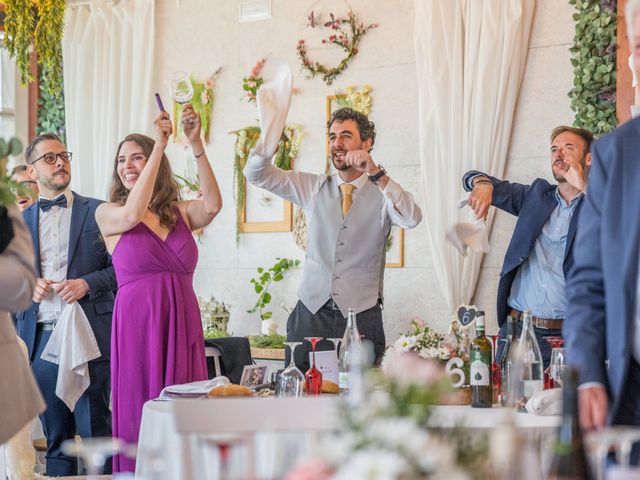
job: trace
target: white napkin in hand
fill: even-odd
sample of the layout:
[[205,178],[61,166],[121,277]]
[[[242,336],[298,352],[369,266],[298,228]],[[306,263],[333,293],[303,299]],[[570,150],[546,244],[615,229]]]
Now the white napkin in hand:
[[562,389],[558,388],[554,388],[536,392],[527,402],[525,406],[527,412],[537,415],[545,416],[554,415],[560,415],[562,412]]
[[97,358],[101,355],[94,333],[84,312],[77,302],[69,304],[63,303],[61,314],[57,323],[41,355],[42,359],[59,365],[55,392],[58,397],[63,400],[70,410],[73,411],[76,403],[90,384],[89,366],[88,362]]
[[[463,256],[467,256],[467,249],[471,248],[472,251],[486,253],[490,252],[490,247],[485,222],[482,218],[469,222],[458,222],[448,229],[446,233],[446,237]],[[458,208],[462,208],[468,204],[468,200],[465,198],[458,203]]]
[[254,153],[269,158],[275,153],[284,129],[292,94],[292,75],[290,67],[286,62],[276,59],[270,59],[268,63],[270,69],[275,72],[272,78],[262,84],[257,93],[257,104],[261,133],[260,138],[254,149]]

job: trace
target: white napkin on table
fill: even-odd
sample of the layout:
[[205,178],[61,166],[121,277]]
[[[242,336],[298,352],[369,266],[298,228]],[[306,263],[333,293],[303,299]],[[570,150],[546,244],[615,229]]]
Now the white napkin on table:
[[254,149],[255,154],[270,158],[275,153],[284,129],[292,94],[292,74],[289,65],[284,61],[277,59],[268,59],[269,70],[276,72],[271,79],[263,83],[257,93],[257,103],[261,136]]
[[61,314],[57,323],[41,355],[42,359],[59,365],[55,394],[73,411],[77,402],[81,396],[90,385],[90,378],[88,362],[97,358],[101,355],[94,333],[84,312],[77,301],[69,304],[63,303]]
[[158,398],[161,400],[166,400],[182,396],[187,397],[194,397],[207,395],[215,386],[227,385],[231,383],[226,376],[219,376],[212,379],[202,381],[198,381],[185,384],[179,384],[165,387],[161,392]]
[[556,415],[560,415],[562,412],[562,389],[558,388],[553,388],[551,389],[543,390],[535,393],[527,402],[525,406],[527,412],[537,415],[545,416]]
[[[491,247],[489,243],[488,236],[484,219],[479,219],[468,222],[460,222],[456,223],[447,230],[446,237],[461,254],[466,257],[468,248],[475,252],[489,253]],[[458,208],[463,208],[468,205],[468,199],[464,198],[458,202]]]

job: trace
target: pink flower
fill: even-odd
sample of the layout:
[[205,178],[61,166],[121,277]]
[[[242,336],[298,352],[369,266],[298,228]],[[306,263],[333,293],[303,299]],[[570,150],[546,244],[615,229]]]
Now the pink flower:
[[214,79],[210,77],[211,78],[207,78],[204,83],[206,88],[209,89],[213,89],[214,85]]
[[330,480],[332,472],[329,466],[321,460],[312,458],[296,466],[293,470],[289,472],[285,478],[285,480]]
[[206,90],[201,92],[201,103],[203,104],[207,104],[209,101],[209,97]]

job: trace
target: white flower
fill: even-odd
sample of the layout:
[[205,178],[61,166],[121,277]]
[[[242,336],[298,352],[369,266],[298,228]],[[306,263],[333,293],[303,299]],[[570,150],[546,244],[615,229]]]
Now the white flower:
[[339,434],[328,436],[321,444],[319,448],[322,453],[322,457],[331,465],[340,465],[345,463],[348,459],[351,453],[355,449],[357,441],[355,436],[350,432],[346,431]]
[[411,473],[411,466],[399,453],[382,449],[370,448],[355,452],[348,460],[343,466],[342,464],[332,479],[337,480],[352,480],[357,479],[380,480],[395,480]]

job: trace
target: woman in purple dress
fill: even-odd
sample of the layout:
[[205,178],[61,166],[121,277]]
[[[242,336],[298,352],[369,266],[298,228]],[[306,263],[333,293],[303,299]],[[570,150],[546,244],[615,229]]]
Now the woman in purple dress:
[[[113,435],[129,443],[137,443],[143,405],[147,401],[157,397],[165,386],[207,379],[207,372],[200,312],[192,283],[198,255],[197,247],[191,232],[207,226],[222,208],[221,194],[200,138],[201,123],[191,105],[185,104],[182,113],[182,125],[196,158],[202,196],[200,200],[180,201],[178,185],[174,179],[169,162],[164,152],[172,129],[169,114],[162,111],[154,121],[155,140],[140,134],[129,134],[118,146],[114,167],[109,203],[102,204],[96,212],[96,219],[112,257],[118,281],[118,291],[113,314],[111,365]],[[118,455],[113,462],[113,472],[135,470],[135,462]]]

